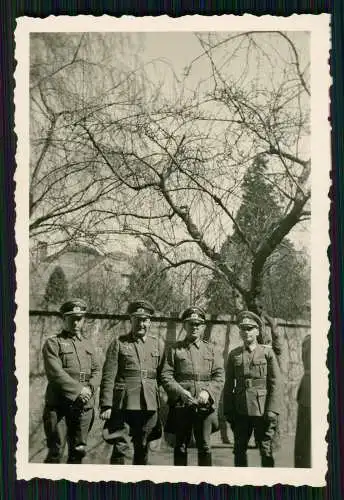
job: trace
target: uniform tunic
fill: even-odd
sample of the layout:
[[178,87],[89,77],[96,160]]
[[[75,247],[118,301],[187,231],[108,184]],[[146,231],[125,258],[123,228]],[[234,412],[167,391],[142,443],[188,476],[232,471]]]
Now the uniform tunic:
[[[226,378],[223,396],[224,413],[232,426],[235,440],[234,451],[236,465],[243,466],[247,465],[246,453],[249,439],[254,428],[262,459],[262,466],[273,466],[272,446],[277,424],[277,416],[280,412],[282,399],[281,389],[282,389],[280,370],[275,356],[271,347],[257,344],[252,351],[241,346],[231,351],[228,360],[226,372]],[[276,415],[276,419],[267,419],[267,412],[272,412]]]
[[[175,425],[166,426],[166,431],[176,433],[176,443],[174,451],[174,465],[187,465],[187,449],[193,429],[199,456],[199,465],[211,465],[209,455],[211,450],[210,439],[211,433],[214,426],[214,419],[217,420],[215,410],[217,408],[224,382],[223,358],[213,345],[203,340],[199,339],[194,342],[190,342],[186,339],[171,346],[167,353],[161,377],[163,386],[169,398],[170,416],[167,421]],[[196,399],[201,391],[205,390],[209,393],[212,412],[204,414],[184,405],[181,397],[185,389]]]
[[[45,406],[43,418],[49,451],[46,462],[60,462],[62,457],[65,442],[64,419],[67,427],[67,437],[69,448],[68,462],[79,462],[80,456],[77,448],[86,446],[87,436],[93,422],[94,414],[95,393],[100,381],[100,368],[94,348],[90,340],[82,336],[71,337],[68,332],[62,330],[60,334],[47,339],[43,347],[43,357],[46,375],[48,379],[48,384],[45,396]],[[85,385],[91,386],[92,396],[86,404],[82,405],[78,397]]]
[[110,345],[108,349],[103,369],[100,391],[100,405],[101,409],[110,408],[117,410],[140,410],[144,409],[153,411],[157,411],[159,406],[158,396],[158,385],[157,380],[160,375],[161,365],[164,349],[163,343],[158,338],[148,334],[144,340],[136,338],[129,334],[115,339]]
[[197,397],[201,390],[205,390],[209,393],[215,407],[217,406],[224,382],[224,372],[222,356],[216,350],[213,344],[208,343],[204,340],[199,339],[192,343],[185,340],[177,343],[169,349],[162,372],[162,384],[169,397],[169,404],[172,406],[180,402],[180,397],[184,389],[188,390],[193,397]]
[[[271,346],[276,358],[281,372],[282,378],[282,384],[284,384],[283,375],[286,373],[287,369],[285,353],[285,343],[283,335],[277,325],[275,321],[270,317],[268,322],[266,314],[261,318],[262,322],[262,331],[260,337],[261,342],[257,339],[259,343],[269,346]],[[275,446],[276,448],[280,446],[280,420],[278,423],[274,439]],[[283,392],[283,386],[282,389]]]
[[144,339],[137,337],[130,334],[116,338],[109,346],[104,363],[100,391],[100,406],[102,411],[108,408],[112,408],[111,419],[106,424],[112,436],[113,449],[111,463],[121,463],[128,454],[130,446],[129,436],[131,436],[134,446],[134,464],[147,464],[147,442],[158,437],[157,427],[159,426],[158,414],[159,404],[159,393],[158,386],[164,351],[164,344],[160,339],[149,334]]

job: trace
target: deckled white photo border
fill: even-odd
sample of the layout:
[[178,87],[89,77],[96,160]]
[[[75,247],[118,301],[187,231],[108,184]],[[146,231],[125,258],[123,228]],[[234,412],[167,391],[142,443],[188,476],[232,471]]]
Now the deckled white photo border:
[[[329,264],[327,257],[329,221],[330,155],[329,90],[331,83],[328,61],[330,48],[330,16],[326,14],[316,15],[294,15],[287,18],[269,16],[257,17],[247,14],[240,17],[229,15],[205,17],[196,15],[174,19],[166,16],[141,18],[127,17],[120,18],[83,16],[51,16],[45,19],[18,18],[15,34],[15,56],[17,63],[15,74],[15,131],[18,140],[17,145],[15,182],[16,223],[15,233],[18,252],[15,260],[17,288],[15,299],[17,306],[15,335],[17,391],[17,411],[15,422],[18,440],[16,457],[17,479],[45,478],[50,479],[135,482],[145,480],[157,482],[187,482],[194,485],[203,482],[215,484],[270,486],[276,484],[324,486],[327,469],[327,451],[326,434],[328,429],[327,416],[329,406],[328,395],[328,372],[326,365],[328,344],[327,337],[330,325],[328,320],[329,304],[328,294]],[[311,276],[312,292],[312,402],[312,429],[313,467],[309,469],[279,468],[274,469],[221,467],[125,466],[90,464],[77,465],[29,463],[29,212],[29,48],[29,32],[140,31],[218,31],[276,30],[311,31],[312,174]]]

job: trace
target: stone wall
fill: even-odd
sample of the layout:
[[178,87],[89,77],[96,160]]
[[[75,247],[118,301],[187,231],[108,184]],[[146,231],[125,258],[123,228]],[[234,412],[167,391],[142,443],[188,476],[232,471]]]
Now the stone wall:
[[[45,454],[45,438],[42,426],[42,417],[44,394],[47,382],[45,377],[41,352],[44,341],[50,336],[58,333],[61,329],[61,321],[56,315],[38,315],[30,314],[30,421],[29,457],[31,461],[41,462]],[[284,339],[284,351],[281,364],[284,380],[285,405],[281,420],[281,435],[293,439],[295,431],[296,417],[296,393],[303,371],[301,357],[301,344],[304,336],[310,333],[310,325],[300,321],[291,324],[281,320],[277,320],[279,329]],[[114,336],[124,334],[129,331],[130,325],[125,316],[102,316],[91,315],[86,320],[85,331],[92,339],[102,364],[105,357],[106,349]],[[227,317],[211,317],[205,331],[205,336],[209,341],[214,342],[223,353],[225,362],[229,352],[241,343],[237,326]],[[101,433],[102,423],[97,416],[89,439],[90,451],[87,461],[95,463],[106,463],[110,452],[109,446],[102,442]],[[177,319],[159,318],[152,323],[152,331],[169,343],[184,336],[181,323]],[[166,406],[162,410],[162,417],[166,416]],[[222,425],[221,438],[225,431]],[[167,400],[162,393],[162,400]]]

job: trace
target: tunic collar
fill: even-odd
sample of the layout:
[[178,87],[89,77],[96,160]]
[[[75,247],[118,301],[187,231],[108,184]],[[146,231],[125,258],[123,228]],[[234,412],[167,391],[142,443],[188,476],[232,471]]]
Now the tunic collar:
[[243,348],[249,352],[249,353],[253,353],[257,347],[258,344],[256,343],[253,344]]
[[193,341],[190,339],[185,339],[186,344],[188,347],[192,345],[196,346],[199,349],[201,341],[201,340],[202,339],[198,338]]
[[139,343],[141,341],[143,343],[147,342],[146,341],[147,335],[143,336],[144,337],[137,336],[132,332],[131,331],[131,336],[132,340],[136,343]]
[[81,341],[82,339],[81,333],[80,335],[73,335],[69,332],[65,330],[63,331],[66,337],[72,340],[77,340]]

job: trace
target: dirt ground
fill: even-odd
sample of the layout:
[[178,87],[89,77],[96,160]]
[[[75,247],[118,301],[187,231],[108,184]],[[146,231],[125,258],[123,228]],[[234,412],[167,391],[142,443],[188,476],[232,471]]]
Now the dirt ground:
[[[222,466],[234,466],[233,455],[233,448],[232,444],[223,444],[218,434],[212,435],[213,445],[213,466],[221,467]],[[149,465],[164,466],[173,466],[173,448],[164,441],[152,443],[151,450],[149,456]],[[281,442],[280,448],[275,452],[275,467],[293,467],[293,451],[294,441],[292,436],[289,438],[284,438]],[[83,463],[105,464],[109,463],[112,447],[103,442],[99,442],[97,446],[90,448],[87,456]],[[249,466],[254,467],[260,467],[260,460],[259,451],[251,447],[248,451],[248,458]],[[197,465],[197,450],[190,447],[188,457],[188,465]],[[43,447],[33,460],[35,463],[43,463],[47,451]]]
[[[227,445],[219,443],[213,445],[213,466],[219,467],[224,466],[229,467],[234,465],[233,449],[231,445]],[[288,441],[284,441],[280,449],[276,452],[275,459],[275,467],[293,467],[293,446]],[[169,447],[165,446],[159,451],[150,453],[150,465],[173,465],[173,449]],[[249,466],[254,467],[260,467],[260,459],[259,450],[250,448],[248,451],[248,458]],[[193,448],[189,450],[188,459],[188,465],[197,465],[197,450]]]

